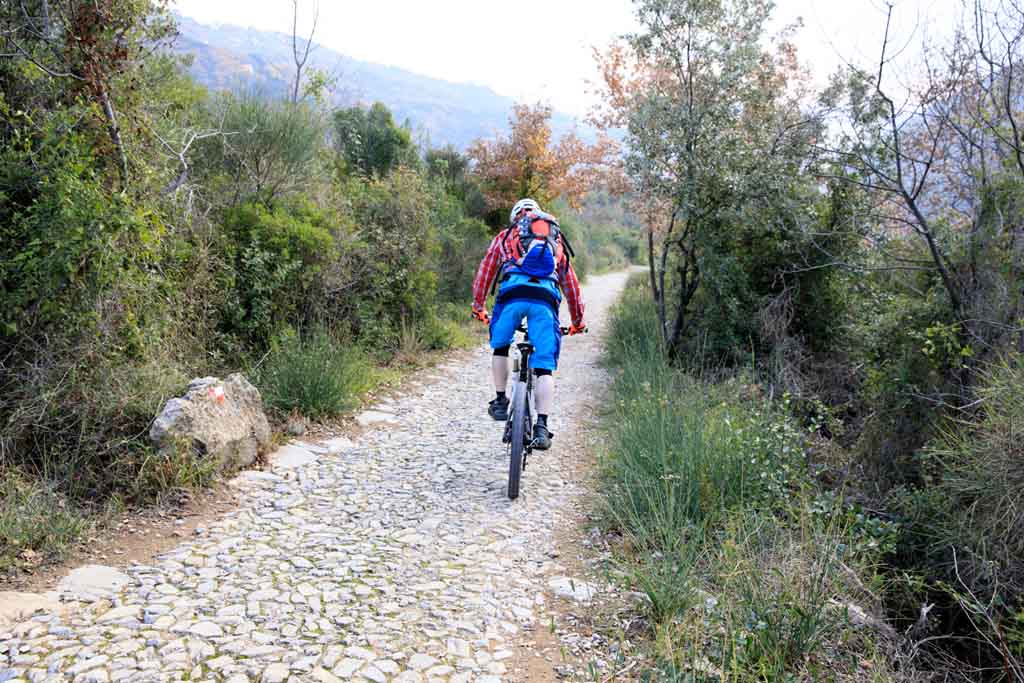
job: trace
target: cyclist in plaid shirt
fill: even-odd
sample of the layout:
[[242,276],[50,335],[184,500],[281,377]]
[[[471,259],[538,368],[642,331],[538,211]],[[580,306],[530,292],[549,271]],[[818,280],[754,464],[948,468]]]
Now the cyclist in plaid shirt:
[[[564,293],[573,324],[568,333],[575,334],[584,331],[584,306],[578,279],[559,238],[552,240],[533,239],[529,244],[521,244],[519,225],[532,225],[544,230],[557,229],[557,219],[541,211],[536,202],[528,198],[517,202],[510,215],[510,227],[494,238],[477,272],[473,285],[473,315],[490,326],[490,345],[493,350],[492,371],[497,397],[489,403],[488,412],[494,420],[507,421],[509,401],[506,390],[509,374],[508,356],[517,325],[526,317],[535,352],[530,361],[536,378],[535,397],[538,415],[534,430],[534,447],[539,450],[550,449],[551,437],[547,422],[554,400],[554,380],[561,344],[561,331],[558,313]],[[492,318],[488,315],[485,304],[490,289],[497,278],[499,285]]]

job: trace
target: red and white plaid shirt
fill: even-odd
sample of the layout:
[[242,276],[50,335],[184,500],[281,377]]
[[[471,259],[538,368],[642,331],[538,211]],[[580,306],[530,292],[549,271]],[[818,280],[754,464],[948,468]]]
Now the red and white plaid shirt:
[[[500,272],[503,265],[513,259],[506,245],[506,231],[502,230],[493,240],[477,271],[473,284],[473,310],[483,310],[491,285]],[[579,326],[583,324],[584,306],[579,281],[564,249],[556,268],[558,283],[569,309],[572,324]]]

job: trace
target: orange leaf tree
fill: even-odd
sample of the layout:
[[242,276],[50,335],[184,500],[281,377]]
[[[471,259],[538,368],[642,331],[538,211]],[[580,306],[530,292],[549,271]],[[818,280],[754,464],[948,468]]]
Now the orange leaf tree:
[[576,208],[595,182],[617,179],[616,146],[610,139],[603,137],[590,146],[572,132],[554,142],[550,123],[552,108],[542,104],[533,105],[514,105],[510,120],[510,132],[507,136],[499,135],[492,140],[478,140],[469,147],[468,154],[474,163],[473,175],[482,188],[487,202],[488,220],[492,225],[502,225],[506,213],[519,198],[532,197],[543,205],[560,197]]

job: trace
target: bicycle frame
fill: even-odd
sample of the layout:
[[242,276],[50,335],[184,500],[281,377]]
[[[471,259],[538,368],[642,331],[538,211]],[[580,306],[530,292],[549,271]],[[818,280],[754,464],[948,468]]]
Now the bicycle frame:
[[[519,356],[513,358],[513,373],[512,392],[510,405],[515,405],[516,393],[525,387],[527,413],[524,431],[530,437],[524,442],[523,463],[523,470],[526,466],[526,456],[532,453],[532,431],[534,419],[533,414],[534,402],[533,398],[534,384],[534,377],[530,369],[530,358],[534,351],[534,345],[530,342],[528,329],[521,322],[515,331],[524,333],[523,340],[515,344]],[[510,413],[503,436],[503,442],[507,443],[511,440],[513,414]]]

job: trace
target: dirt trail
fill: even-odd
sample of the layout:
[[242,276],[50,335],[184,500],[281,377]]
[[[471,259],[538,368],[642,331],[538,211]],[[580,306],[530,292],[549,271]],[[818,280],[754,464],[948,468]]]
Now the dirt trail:
[[163,681],[335,683],[339,681],[478,683],[564,680],[549,623],[579,603],[581,580],[564,567],[560,549],[579,524],[577,511],[592,462],[589,427],[608,380],[598,363],[608,310],[625,285],[626,273],[594,277],[584,291],[592,334],[565,339],[558,378],[554,449],[531,460],[519,501],[505,498],[506,461],[498,424],[485,419],[486,402],[490,398],[488,350],[481,349],[422,374],[403,396],[382,402],[362,418],[372,424],[361,437],[291,445],[276,457],[269,471],[244,473],[234,484],[244,492],[241,508],[218,519],[200,534],[150,563],[130,566],[120,587],[67,588],[63,614],[42,613],[0,635],[0,681],[97,683]]

